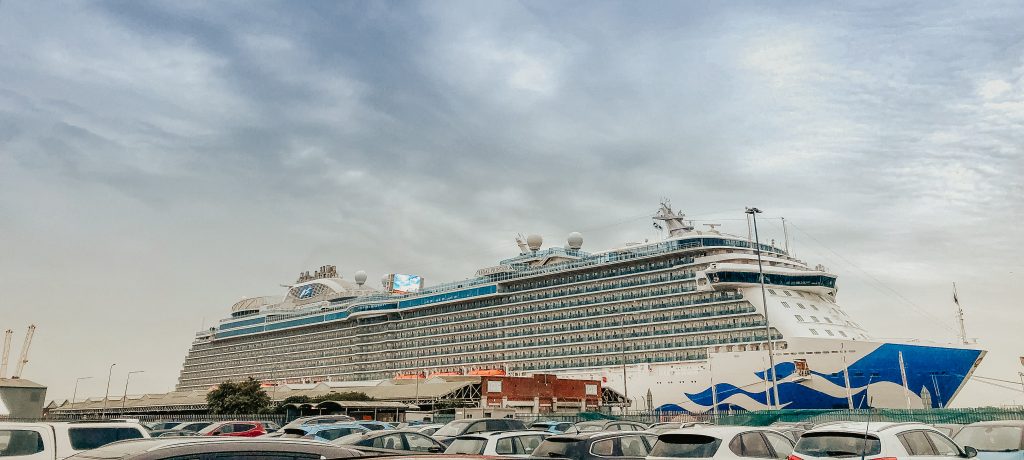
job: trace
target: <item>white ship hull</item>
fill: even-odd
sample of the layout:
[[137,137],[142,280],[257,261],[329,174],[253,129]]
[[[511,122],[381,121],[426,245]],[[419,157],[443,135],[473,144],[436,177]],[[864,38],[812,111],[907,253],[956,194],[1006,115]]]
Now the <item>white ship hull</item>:
[[[956,395],[986,353],[981,350],[964,347],[846,340],[806,339],[792,338],[787,349],[775,352],[780,409],[856,408],[883,407],[894,408],[945,407]],[[626,368],[628,388],[623,389],[622,367],[575,371],[563,371],[558,374],[600,379],[610,388],[621,393],[627,390],[633,408],[700,413],[708,411],[717,404],[718,409],[762,410],[771,408],[773,400],[767,353],[762,350],[711,354],[710,362],[694,363],[631,365]],[[903,373],[907,377],[904,388]]]

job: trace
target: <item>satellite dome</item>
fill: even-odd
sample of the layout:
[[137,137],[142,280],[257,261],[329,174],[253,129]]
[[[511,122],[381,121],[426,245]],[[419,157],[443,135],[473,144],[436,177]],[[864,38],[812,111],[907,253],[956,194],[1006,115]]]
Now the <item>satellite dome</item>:
[[573,232],[569,234],[567,241],[569,248],[576,250],[580,249],[583,243],[583,236],[578,232]]
[[542,244],[543,240],[541,236],[537,234],[532,234],[527,237],[527,244],[530,250],[535,251],[539,250]]
[[355,277],[354,278],[356,283],[361,286],[365,283],[367,279],[367,275],[365,271],[360,270],[355,273]]

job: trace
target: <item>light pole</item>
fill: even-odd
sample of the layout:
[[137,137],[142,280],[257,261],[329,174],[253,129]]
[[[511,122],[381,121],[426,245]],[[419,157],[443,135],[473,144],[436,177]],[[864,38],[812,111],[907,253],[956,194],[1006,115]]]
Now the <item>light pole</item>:
[[774,396],[774,403],[769,406],[774,409],[779,403],[779,399],[773,349],[773,344],[768,312],[765,289],[765,280],[764,276],[759,238],[756,220],[756,214],[763,212],[755,207],[747,207],[745,213],[752,216],[755,240],[755,247],[758,263],[760,287],[762,296],[762,304],[764,312],[766,337],[767,341],[767,352],[771,369],[772,389]]
[[101,418],[105,417],[105,410],[107,405],[107,401],[109,397],[109,391],[112,373],[112,369],[116,366],[116,363],[111,364],[108,372],[108,377],[104,399],[101,412]]
[[91,379],[93,377],[77,377],[75,383],[73,392],[73,396],[71,400],[71,409],[74,409],[75,402],[77,395],[77,388],[81,380]]
[[122,399],[121,411],[123,416],[125,410],[127,395],[128,387],[130,379],[133,374],[142,373],[146,371],[140,370],[136,371],[131,371],[127,373],[125,388],[124,393]]

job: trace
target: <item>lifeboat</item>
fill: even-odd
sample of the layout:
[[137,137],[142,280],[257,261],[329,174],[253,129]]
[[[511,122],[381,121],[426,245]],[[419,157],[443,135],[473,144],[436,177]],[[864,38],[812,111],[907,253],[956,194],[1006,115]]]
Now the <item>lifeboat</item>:
[[397,380],[401,380],[414,379],[423,378],[423,376],[418,374],[395,374],[397,375],[393,378]]
[[475,376],[505,376],[506,372],[501,369],[481,369],[477,370],[468,371],[468,375]]

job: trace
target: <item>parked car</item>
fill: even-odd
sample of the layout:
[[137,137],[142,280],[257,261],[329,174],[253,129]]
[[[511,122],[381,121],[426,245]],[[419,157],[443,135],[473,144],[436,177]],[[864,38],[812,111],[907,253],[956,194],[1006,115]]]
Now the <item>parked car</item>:
[[497,431],[527,430],[525,424],[519,420],[507,418],[481,418],[477,419],[465,419],[455,420],[445,425],[434,433],[433,437],[447,446],[455,437],[468,434]]
[[166,438],[171,437],[194,436],[200,436],[197,432],[193,431],[183,430],[167,429],[162,430],[150,430],[150,436],[155,438],[160,437]]
[[418,425],[411,426],[406,429],[417,432],[426,435],[430,436],[434,434],[437,430],[444,426],[444,424],[424,424]]
[[371,431],[368,427],[350,422],[347,423],[307,425],[297,428],[282,430],[283,432],[288,433],[293,431],[300,431],[304,433],[299,436],[305,439],[313,439],[321,441],[331,441],[355,433],[365,433]]
[[372,455],[378,454],[391,455],[398,453],[414,454],[421,453],[441,453],[445,451],[446,446],[429,436],[411,431],[377,430],[363,433],[355,433],[333,440],[332,444],[351,447]]
[[954,438],[966,425],[962,424],[946,423],[941,424],[932,424],[932,426],[944,433],[947,437]]
[[653,434],[660,434],[675,430],[697,426],[708,425],[710,424],[703,422],[659,422],[661,423],[656,423],[649,426],[646,431]]
[[969,446],[978,451],[978,457],[985,460],[1019,460],[1024,459],[1024,420],[1008,420],[1004,421],[994,421],[980,422],[967,425],[956,434],[953,440],[965,449]]
[[529,426],[530,429],[546,431],[547,432],[556,434],[563,433],[573,425],[571,422],[547,421],[538,421]]
[[117,459],[148,460],[199,458],[219,458],[223,459],[240,458],[276,459],[287,458],[319,458],[342,459],[360,457],[361,453],[352,449],[321,442],[295,439],[271,439],[225,438],[202,440],[195,438],[161,438],[120,442],[78,454],[73,459],[96,459],[113,460]]
[[547,438],[534,450],[529,458],[549,460],[553,458],[577,460],[606,460],[610,459],[629,460],[638,460],[647,458],[656,437],[639,432],[610,431],[612,432],[590,432],[571,434],[552,435]]
[[185,422],[170,428],[176,430],[181,430],[198,432],[215,422],[209,421],[195,421],[193,422]]
[[486,455],[520,458],[527,458],[551,433],[534,430],[526,431],[511,431],[471,434],[456,437],[443,453],[449,454],[463,454]]
[[283,428],[296,428],[303,425],[309,425],[325,423],[330,424],[348,422],[352,422],[356,420],[352,417],[347,415],[320,415],[318,416],[312,416],[300,417],[286,424]]
[[962,449],[942,433],[929,425],[918,423],[874,422],[840,422],[831,424],[821,425],[804,433],[796,444],[791,460],[812,460],[838,458],[863,457],[908,460],[925,460],[921,457],[945,458],[957,456],[969,458],[978,454],[974,448]]
[[785,435],[793,441],[796,442],[804,432],[813,428],[816,424],[808,422],[774,422],[769,427],[774,430],[779,432]]
[[357,420],[349,423],[358,424],[367,428],[367,429],[375,431],[380,430],[396,430],[395,426],[390,424],[391,423],[377,421],[367,420]]
[[29,460],[61,460],[83,451],[97,448],[121,440],[150,437],[149,430],[139,423],[127,422],[51,422],[29,423],[0,421],[0,457],[17,457]]
[[267,432],[270,433],[276,432],[282,428],[280,424],[272,421],[259,421]]
[[577,433],[595,432],[606,431],[644,431],[648,429],[647,425],[637,422],[613,420],[595,420],[576,423],[571,427],[566,430],[566,434]]
[[648,459],[666,460],[683,458],[688,459],[708,459],[723,460],[746,459],[787,459],[793,451],[794,445],[793,441],[785,435],[777,431],[765,428],[741,426],[699,426],[671,431],[659,435]]
[[151,430],[167,430],[172,429],[183,422],[177,421],[159,421],[146,423],[144,425]]
[[267,434],[267,431],[262,422],[256,421],[229,421],[225,422],[217,422],[210,425],[198,432],[201,436],[216,436],[239,437],[255,437]]

